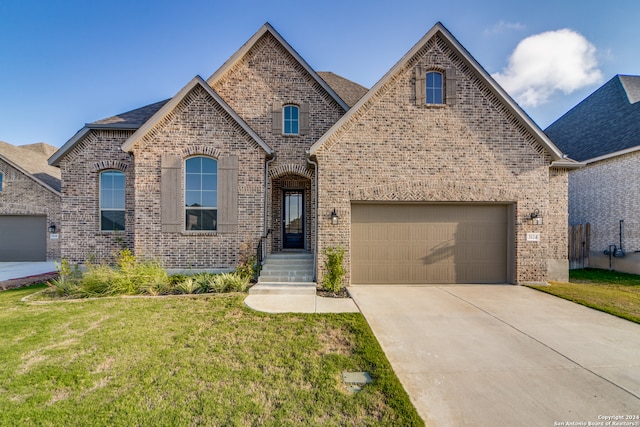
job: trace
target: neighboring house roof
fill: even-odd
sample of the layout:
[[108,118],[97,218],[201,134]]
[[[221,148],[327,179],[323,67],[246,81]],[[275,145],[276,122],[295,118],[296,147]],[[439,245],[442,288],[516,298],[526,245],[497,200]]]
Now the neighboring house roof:
[[440,35],[488,87],[495,96],[502,100],[506,108],[513,113],[525,129],[527,129],[548,152],[553,160],[552,166],[566,168],[575,168],[583,165],[565,157],[561,151],[505,91],[482,67],[439,21],[411,49],[336,123],[310,148],[309,154],[314,155],[327,140],[339,129],[349,121],[351,117],[357,114],[377,92],[405,66],[407,62],[435,36]]
[[223,108],[260,147],[264,149],[267,154],[272,155],[274,152],[248,125],[200,76],[196,76],[170,100],[162,105],[162,107],[131,136],[126,140],[122,147],[122,151],[131,151],[134,145],[150,131],[178,105],[192,89],[199,85]]
[[57,193],[61,191],[61,170],[46,163],[50,153],[55,151],[57,148],[44,143],[31,144],[22,146],[17,146],[4,142],[0,142],[0,158],[10,164],[16,169],[28,176],[41,185]]
[[368,89],[361,85],[336,74],[332,72],[316,72],[346,103],[350,107],[356,104],[358,100],[367,93]]
[[214,86],[215,82],[221,77],[249,52],[250,49],[267,33],[271,34],[287,51],[312,77],[346,112],[350,106],[338,95],[334,89],[313,70],[309,65],[286,41],[269,23],[265,23],[237,52],[233,55],[213,74],[206,80],[209,85]]
[[576,160],[590,162],[607,158],[633,151],[640,150],[640,76],[628,76],[616,75],[610,80],[566,113],[547,128],[545,132],[563,151]]

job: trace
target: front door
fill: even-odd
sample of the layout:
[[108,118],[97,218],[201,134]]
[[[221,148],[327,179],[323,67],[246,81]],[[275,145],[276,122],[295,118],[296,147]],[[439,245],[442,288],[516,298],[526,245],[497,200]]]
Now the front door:
[[283,248],[304,248],[304,229],[303,196],[304,194],[302,190],[285,190],[283,200]]

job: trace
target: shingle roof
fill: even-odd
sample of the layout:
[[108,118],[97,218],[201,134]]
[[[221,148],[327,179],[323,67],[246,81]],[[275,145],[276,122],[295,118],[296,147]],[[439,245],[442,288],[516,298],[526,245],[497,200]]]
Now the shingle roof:
[[90,124],[99,125],[111,125],[109,124],[122,125],[141,126],[163,106],[169,101],[169,99],[162,101],[139,108],[123,113],[110,117],[93,122]]
[[367,93],[368,89],[361,85],[336,74],[332,72],[316,72],[338,95],[350,108],[354,105]]
[[640,145],[640,76],[625,76],[617,75],[610,80],[548,127],[545,132],[568,156],[581,162],[632,148]]
[[22,146],[15,146],[5,142],[0,141],[0,156],[17,166],[35,178],[58,192],[61,190],[61,172],[59,168],[50,166],[48,164],[49,155],[57,150],[57,148],[44,143],[31,144]]

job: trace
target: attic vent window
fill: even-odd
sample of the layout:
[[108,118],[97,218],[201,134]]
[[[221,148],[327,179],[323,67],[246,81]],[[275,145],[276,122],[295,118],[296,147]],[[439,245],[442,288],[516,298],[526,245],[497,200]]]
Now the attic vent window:
[[449,68],[444,71],[440,71],[432,70],[426,71],[422,65],[418,65],[415,70],[415,83],[416,105],[438,106],[443,105],[452,105],[456,103],[457,95],[457,74],[455,68]]
[[283,109],[283,133],[286,135],[299,135],[299,107],[295,105],[286,105]]
[[426,104],[443,104],[443,78],[442,73],[438,72],[428,72],[426,75]]

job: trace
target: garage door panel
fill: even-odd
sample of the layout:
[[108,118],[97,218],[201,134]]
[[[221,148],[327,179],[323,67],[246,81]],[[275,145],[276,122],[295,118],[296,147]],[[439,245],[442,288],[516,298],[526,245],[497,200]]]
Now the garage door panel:
[[0,218],[0,262],[41,261],[46,261],[46,216],[1,215]]
[[352,240],[351,245],[352,283],[506,283],[507,277],[508,209],[506,205],[451,205],[409,204],[353,204],[352,209]]

